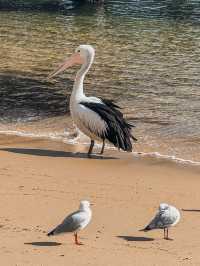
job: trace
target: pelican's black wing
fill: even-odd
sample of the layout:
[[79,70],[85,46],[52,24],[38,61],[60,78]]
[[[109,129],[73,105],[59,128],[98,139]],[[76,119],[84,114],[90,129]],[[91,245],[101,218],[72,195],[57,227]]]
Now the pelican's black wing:
[[134,141],[138,140],[132,135],[131,130],[133,126],[124,119],[122,112],[118,109],[122,109],[111,100],[103,99],[101,99],[102,103],[92,102],[80,102],[80,104],[88,108],[96,113],[106,122],[107,126],[107,128],[103,135],[99,136],[103,139],[106,139],[112,143],[117,147],[120,149],[120,148],[125,151],[132,151],[132,146],[131,139],[136,140]]

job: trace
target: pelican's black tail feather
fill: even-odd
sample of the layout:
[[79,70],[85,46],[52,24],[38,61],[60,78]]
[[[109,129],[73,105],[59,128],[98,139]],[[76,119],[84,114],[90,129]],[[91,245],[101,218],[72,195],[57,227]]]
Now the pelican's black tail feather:
[[117,147],[125,151],[131,152],[132,150],[132,145],[131,140],[132,138],[135,142],[136,141],[138,140],[133,136],[131,132],[131,128],[134,126],[127,122],[123,116],[122,112],[119,111],[120,107],[113,102],[112,100],[102,99],[101,98],[102,103],[88,102],[80,102],[80,105],[81,104],[95,112],[106,122],[107,126],[107,128],[105,132],[100,136],[102,139],[106,139],[112,143]]

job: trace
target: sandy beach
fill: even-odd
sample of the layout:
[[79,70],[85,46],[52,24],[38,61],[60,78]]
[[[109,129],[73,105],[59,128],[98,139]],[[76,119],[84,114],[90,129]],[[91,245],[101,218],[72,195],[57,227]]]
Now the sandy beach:
[[[103,159],[98,155],[91,159],[87,159],[84,154],[87,147],[76,145],[68,145],[47,140],[26,138],[1,135],[0,140],[0,174],[1,178],[0,195],[0,224],[1,238],[0,251],[1,265],[36,266],[75,265],[109,266],[128,265],[200,265],[200,258],[199,251],[200,239],[198,234],[200,222],[200,196],[199,192],[200,182],[200,172],[199,167],[179,164],[165,160],[153,158],[135,158],[130,154],[107,150]],[[86,199],[92,201],[93,218],[91,223],[80,235],[84,246],[75,246],[73,240],[73,235],[64,235],[48,238],[45,234],[61,221],[69,213],[77,209],[81,199]],[[185,209],[194,211],[181,211],[182,218],[179,224],[170,230],[170,236],[174,241],[163,240],[163,231],[139,232],[152,218],[160,202],[166,202],[174,205],[180,209]]]

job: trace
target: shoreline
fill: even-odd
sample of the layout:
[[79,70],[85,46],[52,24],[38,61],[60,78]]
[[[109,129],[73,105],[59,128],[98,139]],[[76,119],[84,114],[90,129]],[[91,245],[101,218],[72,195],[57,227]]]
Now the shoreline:
[[[89,146],[89,142],[85,142],[79,143],[74,139],[69,139],[65,141],[63,141],[62,137],[49,134],[39,135],[38,136],[34,134],[28,133],[23,133],[15,131],[9,131],[5,132],[0,132],[0,146],[2,143],[6,143],[10,141],[23,142],[23,140],[30,141],[43,141],[48,142],[59,143],[67,146],[69,145],[73,151],[73,146],[75,149],[77,153],[79,151],[74,147],[81,147],[81,150],[85,150],[86,153]],[[159,152],[155,151],[143,152],[145,151],[137,151],[133,150],[129,155],[132,155],[133,159],[136,157],[137,158],[145,158],[155,160],[165,160],[174,163],[180,164],[197,167],[200,167],[200,161],[196,161],[188,159],[181,158],[174,155],[163,154]],[[124,156],[123,154],[126,154],[126,152],[116,150],[118,149],[112,145],[108,144],[107,146],[106,144],[106,150],[112,152],[116,152]],[[98,154],[98,150],[100,149],[101,145],[100,143],[95,143],[95,148]],[[138,144],[133,144],[136,145]]]

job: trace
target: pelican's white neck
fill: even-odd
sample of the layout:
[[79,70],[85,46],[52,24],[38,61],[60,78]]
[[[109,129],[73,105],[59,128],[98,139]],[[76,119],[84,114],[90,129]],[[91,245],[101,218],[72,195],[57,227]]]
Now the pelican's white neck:
[[77,72],[73,87],[72,96],[71,94],[71,99],[78,101],[82,99],[85,95],[83,91],[83,84],[85,76],[89,70],[93,62],[94,58],[92,55],[88,55],[78,72]]

